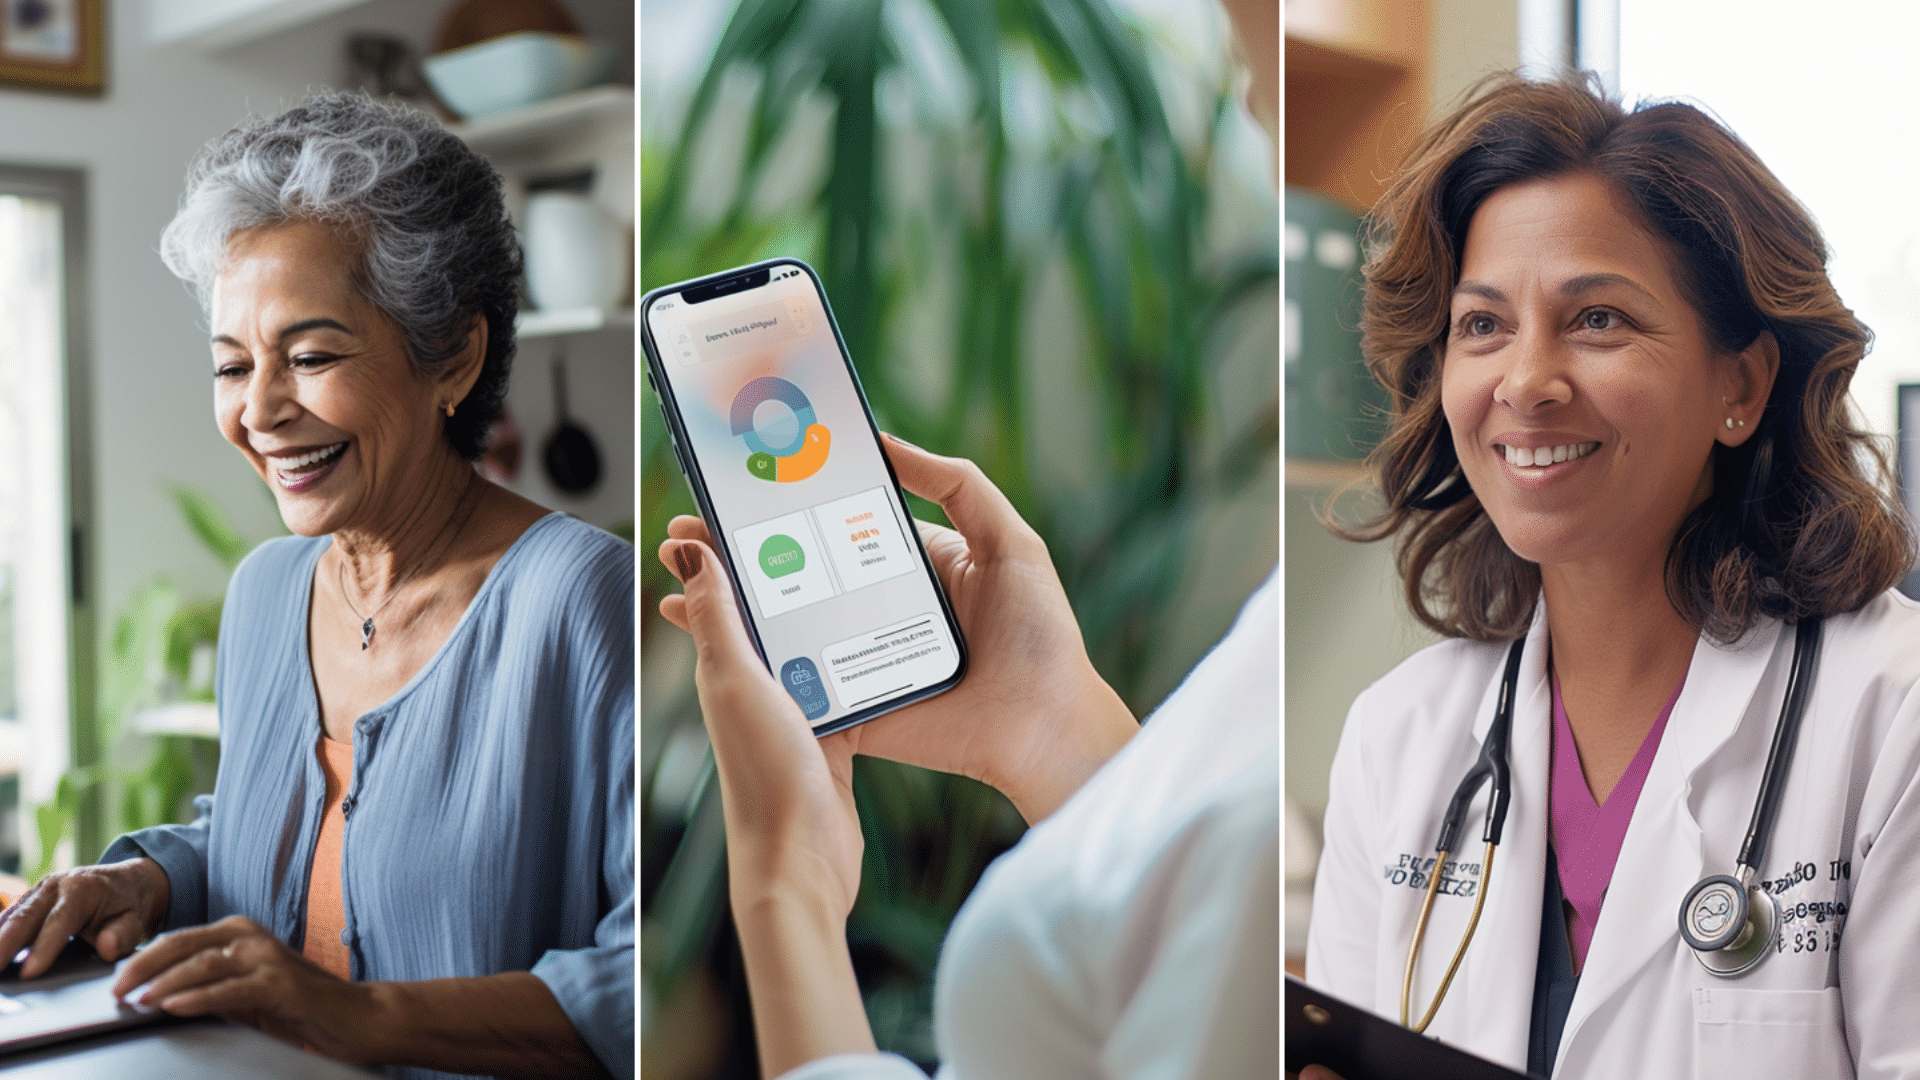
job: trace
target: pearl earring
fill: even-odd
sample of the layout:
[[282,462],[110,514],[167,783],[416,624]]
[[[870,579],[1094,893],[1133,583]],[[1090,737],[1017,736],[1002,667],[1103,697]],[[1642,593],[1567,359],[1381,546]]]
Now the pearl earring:
[[1735,420],[1731,417],[1725,418],[1725,424],[1728,430],[1732,430],[1735,426]]

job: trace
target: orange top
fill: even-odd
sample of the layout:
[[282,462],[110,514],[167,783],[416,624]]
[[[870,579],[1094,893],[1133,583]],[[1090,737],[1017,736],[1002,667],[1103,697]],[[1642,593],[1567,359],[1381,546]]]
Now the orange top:
[[342,979],[351,978],[349,949],[341,939],[345,926],[341,879],[342,841],[346,819],[341,806],[352,777],[353,745],[321,736],[318,751],[326,782],[326,800],[308,880],[304,956]]

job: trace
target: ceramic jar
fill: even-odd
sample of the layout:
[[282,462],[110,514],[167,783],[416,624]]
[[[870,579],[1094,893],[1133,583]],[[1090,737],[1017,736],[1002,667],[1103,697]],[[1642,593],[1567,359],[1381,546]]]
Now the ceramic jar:
[[618,220],[586,196],[568,192],[545,191],[527,197],[522,224],[528,292],[535,307],[541,310],[588,308],[612,309],[628,292],[632,268],[627,231]]

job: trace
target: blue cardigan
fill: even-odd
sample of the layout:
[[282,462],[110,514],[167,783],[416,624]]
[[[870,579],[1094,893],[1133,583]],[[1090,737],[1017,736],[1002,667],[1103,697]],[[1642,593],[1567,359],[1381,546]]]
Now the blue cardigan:
[[[395,697],[355,721],[341,870],[346,942],[355,980],[415,980],[529,970],[544,981],[583,1038],[616,1077],[634,1075],[634,548],[610,534],[557,513],[538,520],[501,557],[441,649]],[[171,887],[169,929],[245,914],[297,950],[303,943],[307,886],[327,788],[316,750],[322,727],[309,659],[307,618],[316,562],[331,539],[288,537],[264,543],[236,570],[229,587],[216,655],[221,754],[214,795],[197,798],[194,823],[154,827],[118,838],[100,861],[149,856],[166,871]],[[416,1080],[453,1074],[391,1066],[387,1075]]]

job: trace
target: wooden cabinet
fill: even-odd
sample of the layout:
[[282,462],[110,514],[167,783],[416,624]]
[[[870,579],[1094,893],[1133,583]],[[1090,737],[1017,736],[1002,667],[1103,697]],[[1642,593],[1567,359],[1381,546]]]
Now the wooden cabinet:
[[1413,0],[1316,0],[1286,5],[1285,58],[1285,182],[1312,189],[1363,215],[1370,208],[1424,125],[1431,5]]

